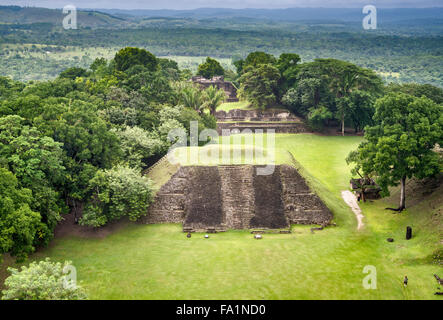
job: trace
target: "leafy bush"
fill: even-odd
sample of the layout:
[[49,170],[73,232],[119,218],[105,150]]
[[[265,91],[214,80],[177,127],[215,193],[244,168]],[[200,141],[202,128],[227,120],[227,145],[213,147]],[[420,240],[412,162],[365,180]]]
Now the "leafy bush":
[[147,214],[147,209],[153,198],[153,190],[151,180],[139,174],[138,170],[128,167],[118,166],[110,170],[99,170],[89,182],[89,189],[92,195],[84,210],[83,216],[80,220],[80,224],[89,226],[98,227],[105,225],[107,222],[117,220],[127,215],[131,221],[135,221],[141,217]]
[[32,262],[29,267],[23,266],[21,271],[14,268],[7,268],[11,275],[5,281],[6,290],[1,291],[3,292],[2,300],[85,300],[87,296],[84,290],[74,282],[69,281],[68,267],[72,263],[66,260],[64,264],[52,262],[48,259],[38,262]]
[[116,132],[120,139],[121,143],[121,148],[124,154],[124,158],[131,168],[141,168],[143,164],[142,162],[150,157],[164,152],[167,148],[166,142],[162,141],[156,132],[149,132],[138,127],[129,127],[129,126],[122,130]]
[[325,106],[321,106],[317,108],[312,108],[310,113],[308,115],[308,122],[311,127],[315,130],[321,130],[324,128],[326,121],[332,118],[332,112],[328,110]]

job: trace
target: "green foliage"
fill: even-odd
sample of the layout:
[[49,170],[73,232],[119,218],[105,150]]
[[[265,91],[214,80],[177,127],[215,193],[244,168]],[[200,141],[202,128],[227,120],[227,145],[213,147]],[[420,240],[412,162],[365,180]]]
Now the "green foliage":
[[5,99],[8,98],[12,95],[17,93],[23,89],[24,85],[23,83],[16,81],[14,81],[6,77],[0,76],[0,102]]
[[103,226],[108,222],[118,220],[126,215],[132,222],[147,214],[147,209],[153,198],[152,183],[148,178],[141,176],[138,170],[127,167],[118,166],[109,170],[99,170],[94,177],[89,183],[89,189],[92,193],[92,198],[88,201],[79,224],[96,227]]
[[121,71],[125,71],[134,66],[139,65],[144,66],[147,70],[152,72],[157,70],[158,64],[158,60],[153,54],[146,50],[133,47],[127,47],[122,49],[116,54],[114,58],[116,70]]
[[352,124],[356,132],[362,131],[366,125],[371,125],[373,121],[372,122],[372,117],[374,113],[374,109],[375,97],[369,93],[365,91],[359,90],[354,90],[349,93],[348,97],[344,98],[347,100],[346,103],[348,106],[347,118]]
[[308,117],[308,122],[311,127],[315,130],[321,131],[326,125],[328,120],[330,120],[333,116],[332,112],[327,108],[324,106],[320,106],[317,108],[312,108],[311,112],[309,112]]
[[201,112],[202,107],[204,103],[204,98],[202,90],[192,85],[184,85],[183,87],[179,88],[178,87],[179,94],[179,98],[178,100],[180,104],[187,108],[193,109],[194,110],[198,112]]
[[159,136],[157,132],[148,132],[138,127],[128,127],[123,130],[116,131],[117,134],[120,140],[120,145],[123,152],[123,157],[130,167],[139,169],[146,166],[147,160],[154,155],[160,155],[166,151],[167,144]]
[[258,107],[264,109],[273,105],[277,102],[278,83],[280,79],[280,73],[277,68],[269,64],[258,64],[258,66],[254,67],[250,65],[246,67],[243,71],[244,72],[240,78],[241,88],[240,86],[239,94],[242,98],[246,99]]
[[0,119],[0,156],[4,166],[8,167],[15,175],[19,180],[19,186],[23,188],[27,188],[31,190],[33,195],[31,205],[32,209],[39,212],[44,222],[39,230],[39,237],[35,237],[35,244],[47,244],[52,237],[52,231],[56,224],[60,219],[60,213],[64,212],[66,208],[61,198],[59,188],[65,183],[65,168],[62,164],[63,159],[62,150],[62,144],[54,141],[52,138],[44,136],[35,128],[23,125],[24,120],[18,116],[7,116]]
[[211,86],[204,90],[203,96],[204,94],[204,99],[205,101],[202,106],[203,109],[207,109],[209,110],[211,115],[215,115],[216,110],[218,106],[222,104],[226,97],[225,91],[221,89],[217,89],[215,86]]
[[275,65],[279,69],[281,76],[279,87],[279,98],[291,87],[295,84],[297,73],[297,65],[301,59],[298,54],[290,53],[282,53],[277,61]]
[[[424,178],[440,173],[443,164],[440,156],[433,150],[436,143],[443,143],[443,123],[442,108],[429,99],[424,97],[419,98],[401,93],[391,93],[386,96],[377,100],[374,118],[375,126],[365,128],[365,140],[356,151],[349,155],[347,161],[355,163],[353,174],[361,172],[365,175],[376,177],[385,194],[389,194],[388,186],[397,186],[401,181],[404,193],[404,179],[413,177]],[[400,208],[404,209],[404,199],[401,199]]]
[[6,289],[2,291],[3,295],[1,300],[83,300],[88,298],[83,288],[70,281],[68,272],[72,262],[66,260],[64,264],[52,262],[48,259],[38,262],[32,262],[28,267],[23,266],[21,271],[14,268],[7,268],[11,274],[5,281],[5,285]]
[[65,78],[74,80],[78,77],[86,77],[88,74],[87,70],[77,67],[73,67],[69,68],[60,73],[59,77],[61,78]]
[[[0,73],[22,81],[52,79],[65,69],[72,66],[81,67],[87,69],[97,57],[111,58],[117,49],[129,45],[147,48],[157,56],[201,57],[202,53],[216,58],[229,57],[235,61],[249,52],[260,50],[277,56],[284,52],[297,52],[304,61],[311,61],[317,58],[326,57],[349,61],[363,67],[375,70],[385,81],[401,83],[407,82],[428,83],[441,87],[443,80],[441,52],[443,45],[443,38],[441,34],[441,23],[431,23],[425,18],[416,26],[419,21],[407,18],[408,24],[393,23],[388,28],[372,33],[362,32],[360,18],[357,23],[328,22],[328,26],[306,22],[271,21],[261,18],[252,20],[246,19],[209,19],[199,20],[175,19],[142,19],[141,25],[134,28],[117,29],[114,22],[111,28],[81,28],[75,31],[67,31],[50,24],[27,24],[5,23],[0,26],[2,36]],[[3,22],[11,19],[9,14],[3,14]],[[188,65],[181,66],[189,69]]]
[[100,58],[96,58],[92,64],[90,65],[90,69],[94,72],[99,72],[105,68],[106,68],[107,64],[108,64],[106,59],[102,57]]
[[[189,131],[189,121],[199,121],[199,132],[208,126],[215,129],[215,118],[208,114],[198,112],[182,106],[173,106],[180,103],[180,88],[188,86],[183,84],[174,85],[181,75],[176,63],[168,59],[154,60],[161,66],[153,68],[149,55],[138,49],[117,52],[118,60],[128,68],[123,72],[116,69],[116,61],[108,62],[104,59],[97,59],[92,63],[88,72],[79,68],[71,68],[52,81],[21,83],[0,77],[0,167],[7,172],[1,172],[1,200],[3,205],[0,211],[0,253],[10,253],[21,260],[40,246],[48,244],[53,235],[53,231],[62,214],[77,202],[89,202],[82,221],[85,225],[101,226],[126,214],[133,220],[146,213],[146,208],[151,200],[151,189],[147,181],[135,170],[117,166],[125,165],[141,170],[165,154],[171,142],[167,140],[169,131],[176,128],[182,128]],[[96,193],[102,187],[109,198],[100,199]],[[196,95],[201,96],[201,105],[205,102],[201,91],[195,87]]]
[[356,131],[360,130],[366,125],[371,123],[371,119],[374,112],[373,101],[382,94],[382,81],[372,70],[361,68],[351,63],[333,59],[316,59],[314,62],[306,63],[300,65],[294,69],[296,74],[293,88],[291,88],[283,95],[282,102],[297,113],[306,117],[308,113],[312,113],[314,109],[321,107],[326,107],[332,116],[330,120],[336,120],[340,121],[343,134],[344,130],[345,122],[351,123]]
[[400,92],[418,97],[424,96],[432,100],[438,104],[443,104],[443,89],[429,84],[407,83],[401,84],[391,83],[385,89],[386,93],[396,92]]
[[99,117],[91,104],[79,101],[75,101],[62,113],[62,117],[54,122],[53,135],[56,140],[62,142],[64,151],[67,156],[65,159],[65,166],[69,174],[66,190],[71,197],[80,199],[84,196],[84,192],[88,182],[94,173],[94,168],[110,168],[120,157],[121,152],[118,139],[115,133],[110,131],[106,122]]
[[34,242],[40,235],[39,231],[44,226],[41,222],[41,217],[39,213],[31,210],[30,206],[32,202],[32,193],[30,189],[19,188],[17,179],[14,174],[3,168],[0,168],[0,255],[9,252],[17,257],[19,261],[25,259],[29,253],[34,252]]
[[197,75],[203,76],[204,78],[209,79],[210,79],[215,76],[223,76],[225,73],[224,69],[218,61],[209,57],[207,57],[205,62],[199,65],[198,68]]
[[123,82],[123,86],[129,91],[134,90],[138,90],[141,95],[148,101],[151,103],[157,103],[172,102],[173,96],[173,91],[168,78],[166,77],[164,72],[160,71],[154,72],[148,71],[140,66],[129,68],[128,73],[128,77]]
[[[260,51],[255,51],[257,52],[253,52],[249,53],[244,62],[243,67],[243,71],[247,66],[257,67],[264,64],[273,64],[277,61],[273,55]],[[239,70],[238,73],[240,73]]]

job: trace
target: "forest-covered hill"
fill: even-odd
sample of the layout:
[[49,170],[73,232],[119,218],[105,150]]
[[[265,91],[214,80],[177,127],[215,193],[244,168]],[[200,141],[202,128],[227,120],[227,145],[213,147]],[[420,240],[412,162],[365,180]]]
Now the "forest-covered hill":
[[[6,6],[0,6],[0,24],[23,24],[46,23],[61,27],[64,16],[61,9],[52,9],[32,7]],[[78,11],[78,21],[81,21],[80,26],[84,28],[113,27],[120,27],[128,24],[128,22],[121,18],[113,16],[107,13],[94,11]]]
[[281,10],[252,10],[206,9],[186,11],[128,11],[108,10],[104,13],[79,11],[78,30],[65,30],[61,28],[62,11],[37,8],[0,7],[0,73],[18,80],[47,79],[53,78],[64,69],[71,66],[87,67],[97,57],[111,58],[105,54],[122,47],[129,46],[144,47],[158,56],[179,57],[182,66],[196,67],[193,62],[199,57],[211,56],[217,58],[237,60],[252,51],[263,51],[277,55],[283,52],[297,52],[303,61],[331,57],[352,62],[375,70],[386,82],[407,82],[430,83],[441,87],[443,81],[443,9],[379,9],[378,30],[363,30],[361,25],[362,13],[356,9],[292,9],[280,16]]

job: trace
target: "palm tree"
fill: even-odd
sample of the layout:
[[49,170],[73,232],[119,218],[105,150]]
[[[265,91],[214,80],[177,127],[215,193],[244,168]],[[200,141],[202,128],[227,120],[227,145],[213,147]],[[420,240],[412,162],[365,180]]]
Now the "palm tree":
[[203,99],[203,95],[201,90],[195,87],[189,86],[183,88],[180,93],[181,99],[182,104],[186,107],[193,109],[200,113],[204,102]]
[[211,86],[204,91],[204,97],[205,101],[202,107],[202,108],[206,108],[210,110],[211,115],[215,116],[215,113],[218,106],[223,103],[226,97],[224,90],[216,88],[217,87]]

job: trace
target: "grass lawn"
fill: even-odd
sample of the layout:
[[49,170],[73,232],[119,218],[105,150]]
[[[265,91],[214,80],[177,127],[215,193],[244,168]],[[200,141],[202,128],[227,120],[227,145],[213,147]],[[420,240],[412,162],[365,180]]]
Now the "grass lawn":
[[223,103],[219,106],[217,107],[217,111],[223,111],[228,112],[231,110],[237,109],[244,110],[254,110],[255,108],[247,101],[238,101],[240,102],[235,102]]
[[[442,208],[438,195],[433,195],[433,201],[421,203],[396,216],[383,209],[391,199],[366,203],[362,205],[365,227],[360,231],[356,231],[356,218],[340,197],[340,191],[348,188],[350,173],[344,159],[361,141],[361,137],[330,137],[307,134],[281,134],[276,137],[277,152],[276,157],[277,163],[293,163],[288,151],[293,155],[300,170],[313,188],[333,211],[337,225],[312,234],[309,226],[293,226],[291,234],[265,234],[263,240],[254,240],[251,234],[246,231],[232,231],[211,235],[210,239],[204,239],[202,234],[194,234],[190,240],[181,231],[181,225],[131,225],[103,239],[65,238],[55,239],[48,248],[33,255],[31,259],[38,260],[48,256],[57,261],[72,260],[77,269],[79,279],[93,299],[442,299],[433,295],[437,288],[433,273],[442,273],[442,267],[432,262],[431,256],[441,246],[441,215],[436,218],[430,214]],[[365,276],[363,269],[367,264],[377,267],[377,290],[365,290],[361,282]],[[413,226],[414,238],[408,241],[404,240],[406,224]],[[402,283],[404,275],[408,275],[410,285],[405,290]],[[168,168],[160,165],[157,170],[168,173]],[[394,237],[395,243],[387,243],[386,237]]]

